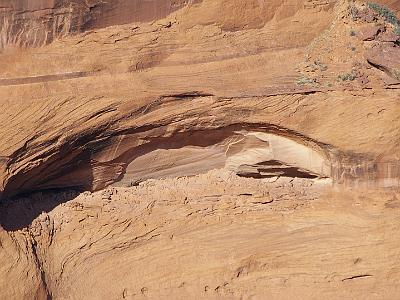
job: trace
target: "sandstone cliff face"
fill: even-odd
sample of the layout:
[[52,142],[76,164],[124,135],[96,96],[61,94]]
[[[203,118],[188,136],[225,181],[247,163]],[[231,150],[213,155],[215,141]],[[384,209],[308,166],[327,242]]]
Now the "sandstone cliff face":
[[[361,2],[305,0],[265,1],[204,0],[200,1],[70,1],[2,1],[0,92],[2,126],[0,130],[0,225],[0,272],[0,299],[132,299],[149,297],[153,299],[181,298],[228,299],[280,299],[363,298],[366,292],[373,299],[397,299],[398,261],[397,222],[400,176],[399,36],[395,26]],[[398,10],[398,1],[380,1]],[[16,286],[9,286],[10,281],[24,283]]]
[[186,5],[188,1],[184,0],[162,0],[140,1],[115,0],[111,1],[91,0],[2,0],[0,3],[0,22],[1,26],[0,37],[0,49],[10,46],[28,47],[45,45],[57,38],[72,34],[86,31],[86,30],[120,24],[149,21],[161,18]]
[[[332,3],[297,3],[298,10],[285,9],[293,3],[289,1],[275,7],[273,17],[238,31],[239,22],[246,23],[250,16],[239,18],[234,15],[242,9],[242,3],[217,15],[218,7],[209,3],[198,3],[179,11],[167,19],[150,24],[118,26],[74,36],[57,41],[46,47],[3,54],[9,63],[4,66],[1,96],[10,105],[3,113],[3,120],[9,120],[2,130],[2,189],[5,196],[41,189],[70,187],[82,189],[97,190],[122,179],[134,182],[154,176],[154,169],[138,171],[163,150],[175,168],[161,167],[161,175],[192,175],[218,167],[226,167],[239,173],[247,165],[253,165],[253,171],[257,169],[257,164],[274,157],[274,146],[269,146],[272,134],[289,138],[302,147],[308,147],[318,162],[314,165],[314,159],[284,156],[275,159],[288,166],[305,170],[317,176],[332,176],[339,181],[346,177],[368,179],[388,185],[397,184],[398,170],[398,85],[393,77],[389,89],[382,88],[386,81],[380,77],[386,74],[370,65],[373,58],[364,56],[381,47],[391,47],[394,54],[400,50],[396,43],[375,41],[372,46],[351,35],[352,30],[365,25],[365,21],[352,18],[348,4],[334,7]],[[200,162],[188,173],[178,167],[182,157]],[[232,164],[232,156],[246,152],[250,159]],[[230,145],[238,143],[236,153],[229,152]],[[246,136],[253,136],[258,143],[252,143]],[[195,26],[196,16],[204,16]],[[344,37],[340,42],[334,40],[337,35]],[[42,64],[43,53],[49,62]],[[22,111],[17,118],[12,111]],[[356,106],[359,114],[352,114]],[[233,26],[230,19],[238,20]],[[256,153],[262,148],[265,154]],[[259,138],[264,133],[270,137]],[[391,68],[398,68],[390,61]],[[32,115],[32,107],[38,107]],[[389,24],[386,31],[393,30]]]
[[[201,0],[153,0],[147,1],[105,0],[0,0],[0,49],[11,47],[33,47],[42,46],[59,38],[93,29],[136,22],[147,22],[163,18],[171,13],[188,5],[192,5],[201,2]],[[262,26],[273,18],[289,17],[293,15],[303,7],[324,7],[333,5],[337,0],[322,1],[306,0],[299,1],[295,0],[279,2],[270,2],[250,0],[244,1],[219,1],[207,4],[209,12],[201,17],[200,22],[215,22],[217,18],[223,29],[232,30],[237,30]],[[398,1],[378,1],[389,6],[396,11],[400,10]]]
[[[399,277],[399,193],[394,191],[335,191],[323,190],[324,183],[307,179],[284,180],[259,180],[237,177],[232,174],[215,171],[206,174],[185,178],[148,181],[132,188],[110,188],[101,192],[76,195],[72,193],[54,194],[39,193],[1,206],[0,214],[3,226],[10,232],[1,235],[3,246],[1,260],[2,276],[0,281],[1,295],[4,299],[44,299],[47,292],[54,299],[250,299],[336,299],[340,298],[363,299],[396,299],[400,292],[397,284]],[[30,217],[17,220],[6,212]],[[10,285],[8,280],[16,280],[18,285]],[[60,206],[59,202],[74,198]],[[24,226],[30,218],[29,229]]]

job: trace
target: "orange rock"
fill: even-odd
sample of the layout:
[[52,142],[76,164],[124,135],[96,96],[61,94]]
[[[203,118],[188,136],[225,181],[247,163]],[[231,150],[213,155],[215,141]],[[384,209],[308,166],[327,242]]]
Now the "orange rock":
[[365,26],[361,19],[352,20],[348,1],[290,0],[278,1],[226,0],[179,1],[5,1],[1,2],[0,104],[0,195],[0,299],[11,299],[265,299],[397,299],[400,266],[398,261],[400,152],[399,88],[381,75],[395,76],[399,61],[397,44],[378,39],[366,44],[348,33]]
[[370,41],[375,40],[380,33],[384,30],[384,27],[380,25],[370,24],[363,26],[357,33],[357,37],[358,36],[360,40],[365,41]]

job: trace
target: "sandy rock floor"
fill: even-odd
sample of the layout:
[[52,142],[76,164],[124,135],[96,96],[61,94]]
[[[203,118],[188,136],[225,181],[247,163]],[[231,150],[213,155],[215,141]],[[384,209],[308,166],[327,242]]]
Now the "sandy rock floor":
[[[273,178],[259,180],[239,177],[226,172],[213,171],[203,175],[175,179],[151,180],[130,188],[110,188],[100,192],[90,193],[36,194],[32,198],[13,202],[1,208],[1,221],[8,230],[1,232],[3,246],[0,250],[3,270],[7,270],[9,276],[3,276],[0,285],[5,293],[15,297],[28,299],[36,288],[49,295],[54,299],[319,299],[396,299],[400,294],[397,283],[400,278],[400,250],[398,246],[400,198],[399,193],[393,190],[360,191],[332,187],[329,182],[306,179]],[[13,278],[32,284],[32,290],[13,290],[5,282]],[[31,225],[13,223],[5,212],[19,211]],[[7,238],[11,238],[20,258],[16,261],[10,261],[10,248],[5,247]],[[26,276],[27,268],[38,277],[37,282]],[[18,268],[18,264],[26,264],[26,268]]]

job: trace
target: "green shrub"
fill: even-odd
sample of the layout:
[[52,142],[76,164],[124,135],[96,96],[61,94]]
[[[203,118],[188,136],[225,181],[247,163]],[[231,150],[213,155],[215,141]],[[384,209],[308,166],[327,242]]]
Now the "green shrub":
[[322,71],[326,71],[328,68],[328,66],[317,59],[317,60],[314,61],[314,64]]
[[346,74],[341,74],[337,77],[342,81],[353,81],[355,80],[357,76],[355,74],[349,73],[344,73]]
[[400,25],[398,26],[394,29],[394,33],[399,36],[400,36]]
[[399,20],[397,18],[396,14],[392,11],[386,7],[378,4],[369,2],[368,5],[368,7],[372,9],[385,19],[385,21],[395,26],[399,26],[400,24]]
[[396,70],[392,71],[393,78],[394,77],[398,80],[400,80],[400,70]]
[[302,77],[296,82],[298,86],[299,85],[303,85],[314,84],[316,83],[316,80],[314,79],[309,78],[309,77],[304,76]]
[[359,13],[359,11],[353,4],[350,8],[350,14],[352,18],[353,21],[357,21]]

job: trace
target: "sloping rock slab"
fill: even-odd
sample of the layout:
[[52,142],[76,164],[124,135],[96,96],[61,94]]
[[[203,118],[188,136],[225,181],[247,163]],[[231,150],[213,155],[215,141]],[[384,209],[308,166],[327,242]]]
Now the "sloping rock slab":
[[366,52],[366,58],[369,63],[375,67],[381,70],[396,80],[400,80],[400,47],[395,46],[394,44],[390,44],[386,45],[382,44],[372,48]]

